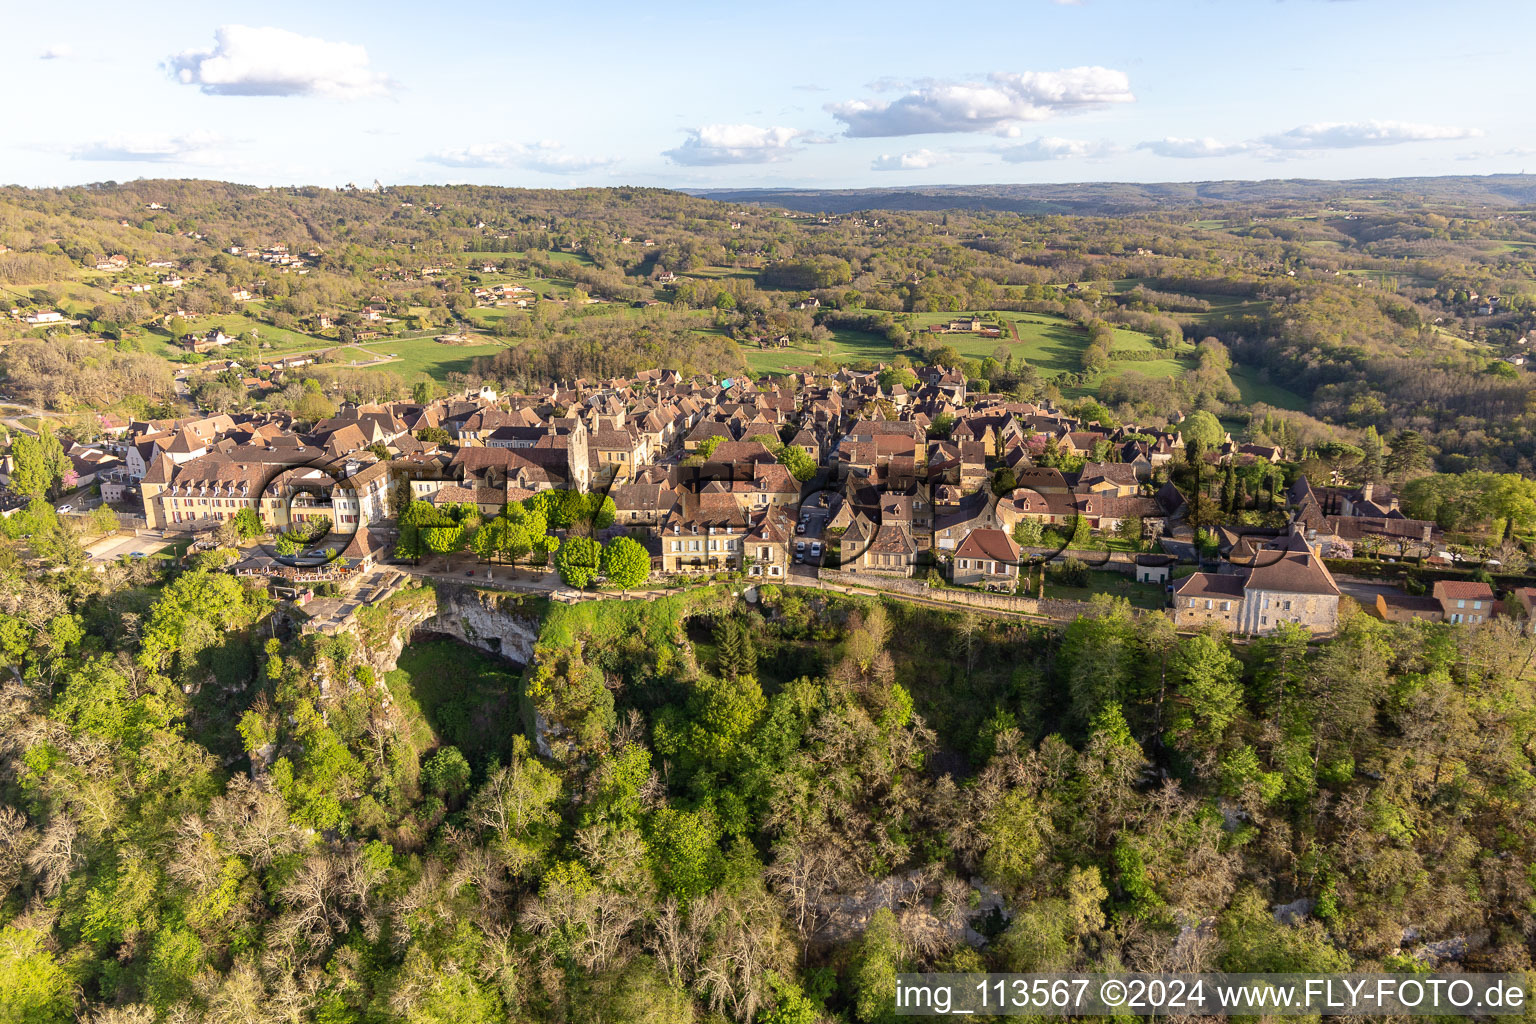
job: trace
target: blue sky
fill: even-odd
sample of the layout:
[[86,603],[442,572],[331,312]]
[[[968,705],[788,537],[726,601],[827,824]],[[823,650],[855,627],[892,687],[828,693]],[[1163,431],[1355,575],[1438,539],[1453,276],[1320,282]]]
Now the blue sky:
[[205,177],[266,185],[466,182],[541,187],[596,185],[854,187],[965,183],[1481,174],[1536,170],[1536,122],[1523,43],[1536,31],[1536,5],[1524,0],[1450,4],[1413,0],[1016,0],[998,3],[725,3],[613,4],[268,2],[256,5],[161,0],[151,7],[88,1],[11,12],[0,84],[9,101],[0,157],[0,181],[38,186],[151,177]]

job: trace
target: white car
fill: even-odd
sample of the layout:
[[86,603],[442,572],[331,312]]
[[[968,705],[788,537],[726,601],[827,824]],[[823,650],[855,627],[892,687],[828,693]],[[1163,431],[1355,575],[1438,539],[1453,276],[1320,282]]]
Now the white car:
[[822,545],[819,541],[817,542],[813,542],[810,549],[810,557],[814,559],[820,557]]
[[64,504],[57,507],[57,511],[60,513],[67,513],[73,511],[73,507],[72,504]]

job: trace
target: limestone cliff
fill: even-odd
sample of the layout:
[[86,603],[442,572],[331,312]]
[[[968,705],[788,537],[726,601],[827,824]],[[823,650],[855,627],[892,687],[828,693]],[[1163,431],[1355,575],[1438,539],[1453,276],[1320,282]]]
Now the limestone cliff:
[[441,582],[436,587],[436,615],[420,624],[419,630],[451,636],[465,643],[521,665],[529,664],[538,637],[540,612],[536,602],[521,595]]
[[395,669],[400,654],[413,635],[420,633],[444,635],[523,666],[531,660],[539,628],[539,610],[537,604],[520,595],[480,589],[441,581],[434,586],[412,586],[358,612],[353,629],[361,645],[361,656],[373,669],[378,679]]

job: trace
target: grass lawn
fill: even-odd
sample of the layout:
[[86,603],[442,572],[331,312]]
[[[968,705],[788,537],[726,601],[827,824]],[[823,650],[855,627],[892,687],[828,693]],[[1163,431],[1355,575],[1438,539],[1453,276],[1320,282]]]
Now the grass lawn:
[[1302,396],[1282,386],[1269,381],[1264,371],[1251,367],[1235,366],[1230,369],[1230,377],[1241,393],[1242,402],[1246,405],[1261,403],[1292,411],[1306,411],[1308,402]]
[[1126,574],[1108,570],[1090,570],[1088,587],[1071,587],[1059,584],[1048,573],[1045,586],[1045,597],[1066,600],[1088,601],[1094,593],[1105,593],[1126,598],[1133,606],[1149,609],[1158,609],[1166,606],[1166,593],[1161,585],[1138,583]]
[[[965,334],[918,334],[916,339],[925,345],[950,345],[966,359],[982,359],[1000,351],[1025,360],[1048,376],[1060,373],[1077,373],[1081,368],[1081,355],[1087,344],[1087,335],[1070,320],[1047,314],[1004,312],[994,314],[1007,328],[1002,338]],[[835,330],[831,341],[817,348],[801,347],[762,350],[742,345],[743,354],[753,373],[784,374],[799,366],[809,366],[821,354],[843,363],[888,360],[895,354],[885,339],[861,331]],[[1167,358],[1148,362],[1119,362],[1112,364],[1109,375],[1130,370],[1154,377],[1174,376],[1194,368],[1187,348]],[[1116,327],[1114,348],[1153,351],[1156,346],[1148,335]],[[910,313],[910,324],[919,332],[931,324],[946,323],[961,314],[941,313]],[[1071,388],[1067,397],[1078,397],[1089,392]]]
[[446,375],[451,372],[471,372],[473,361],[479,357],[493,354],[508,346],[494,341],[483,344],[451,345],[436,342],[432,336],[402,341],[372,343],[364,346],[369,353],[394,355],[396,359],[365,368],[393,371],[409,382],[425,376],[446,383]]
[[1225,321],[1246,318],[1258,319],[1267,316],[1270,304],[1262,300],[1251,300],[1236,296],[1192,293],[1188,293],[1209,303],[1211,308],[1205,312],[1169,314],[1182,320],[1186,318],[1197,324]]
[[[279,352],[322,348],[339,344],[337,339],[281,329],[241,314],[212,314],[197,317],[187,321],[189,329],[196,334],[205,334],[217,328],[230,335],[235,337],[252,330],[260,342],[269,344],[271,348],[262,351]],[[169,332],[156,332],[156,337],[170,345]]]
[[862,360],[889,361],[895,353],[888,340],[866,332],[840,329],[832,332],[833,338],[819,345],[778,349],[761,349],[749,344],[737,344],[753,374],[788,374],[798,367],[810,367],[818,357],[825,356],[841,363],[850,363]]
[[732,278],[743,279],[757,279],[762,270],[747,268],[711,266],[683,272],[679,275],[684,277],[715,280]]
[[[1081,369],[1081,354],[1087,345],[1087,334],[1069,319],[1048,314],[981,311],[981,315],[1002,321],[1006,329],[1001,338],[962,334],[921,334],[924,344],[952,345],[966,358],[985,358],[1000,349],[1025,359],[1045,373],[1076,372]],[[1149,337],[1141,333],[1116,327],[1113,348],[1150,349],[1155,347]],[[913,326],[921,331],[933,324],[945,323],[961,314],[941,313],[916,313],[910,315]]]
[[501,661],[448,639],[408,644],[400,656],[397,669],[384,678],[396,705],[409,722],[412,744],[421,752],[442,745],[456,745],[479,774],[490,760],[510,761],[513,736],[521,732],[518,709],[521,681],[516,671]]

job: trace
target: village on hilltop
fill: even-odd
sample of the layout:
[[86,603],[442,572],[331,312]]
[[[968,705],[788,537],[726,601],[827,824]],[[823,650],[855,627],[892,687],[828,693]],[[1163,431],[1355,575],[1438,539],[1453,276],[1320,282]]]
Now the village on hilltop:
[[[1090,565],[1143,588],[1143,607],[1168,606],[1176,627],[1263,635],[1291,622],[1321,636],[1338,627],[1341,588],[1327,564],[1365,548],[1448,565],[1437,525],[1407,517],[1384,485],[1314,485],[1301,475],[1276,501],[1272,526],[1235,527],[1197,506],[1170,478],[1170,469],[1198,462],[1200,472],[1284,465],[1288,452],[1225,438],[1210,449],[1187,445],[1179,429],[1085,422],[1054,406],[969,391],[962,371],[934,366],[917,368],[915,387],[892,382],[877,369],[795,374],[774,380],[716,379],[657,368],[625,379],[571,381],[526,394],[499,394],[488,385],[429,400],[343,405],[335,415],[300,431],[289,413],[264,413],[125,422],[102,417],[105,441],[75,445],[68,454],[109,504],[139,518],[141,529],[226,543],[238,518],[290,543],[287,558],[248,544],[228,568],[296,593],[318,582],[350,587],[376,567],[400,562],[399,517],[413,503],[490,518],[547,490],[611,498],[610,515],[576,528],[602,541],[625,535],[644,545],[653,578],[678,580],[727,573],[765,582],[827,580],[942,599],[961,591],[1044,597],[1047,565]],[[1481,623],[1501,607],[1487,582],[1449,580],[1420,596],[1381,586],[1359,598],[1383,618]]]

